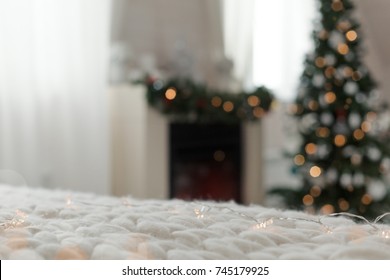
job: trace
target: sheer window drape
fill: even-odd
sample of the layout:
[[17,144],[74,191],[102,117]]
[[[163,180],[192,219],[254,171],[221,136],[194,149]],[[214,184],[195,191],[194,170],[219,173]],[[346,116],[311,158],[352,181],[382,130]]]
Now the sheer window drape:
[[250,88],[253,84],[252,76],[253,58],[253,53],[252,49],[253,43],[253,35],[254,25],[253,10],[255,6],[255,0],[247,0],[243,1],[237,0],[220,0],[222,11],[224,52],[227,58],[231,59],[234,65],[233,72],[234,78],[239,81],[244,88]]
[[285,101],[293,99],[295,94],[303,64],[304,55],[309,51],[311,46],[310,33],[313,28],[312,22],[315,14],[315,0],[301,0],[297,1],[287,0],[221,0],[223,15],[225,54],[234,61],[235,67],[234,71],[235,77],[240,79],[245,87],[256,85],[264,85],[272,89],[279,98]]
[[28,185],[71,188],[85,191],[108,192],[109,172],[107,103],[105,99],[109,33],[110,0],[0,0],[0,183],[8,180],[2,174],[13,172],[23,177]]

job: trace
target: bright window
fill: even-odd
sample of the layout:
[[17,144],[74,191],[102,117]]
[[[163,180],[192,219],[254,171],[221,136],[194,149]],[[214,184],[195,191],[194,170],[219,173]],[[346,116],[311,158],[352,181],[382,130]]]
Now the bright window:
[[313,22],[316,8],[316,0],[301,0],[297,1],[287,0],[222,0],[223,10],[224,42],[226,56],[234,61],[234,74],[237,79],[241,80],[244,86],[263,85],[273,90],[279,99],[289,101],[294,98],[299,80],[299,76],[303,65],[304,55],[310,50],[311,44],[310,34],[314,26]]
[[312,45],[310,35],[314,27],[313,20],[315,13],[315,0],[301,0],[297,1],[285,0],[254,0],[253,31],[253,83],[256,85],[264,85],[273,90],[279,99],[286,101],[294,99],[299,80],[300,74],[303,68],[304,55],[309,51]]

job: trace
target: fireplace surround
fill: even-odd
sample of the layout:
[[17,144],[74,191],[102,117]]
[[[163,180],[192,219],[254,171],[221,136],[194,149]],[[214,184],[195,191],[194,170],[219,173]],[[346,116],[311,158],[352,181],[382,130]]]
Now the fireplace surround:
[[[112,170],[111,174],[112,182],[112,193],[119,196],[130,195],[137,198],[154,199],[165,199],[173,197],[170,179],[170,120],[148,106],[145,97],[145,89],[141,86],[127,85],[113,88],[109,91],[111,129],[112,139],[111,143],[112,159]],[[261,122],[254,123],[240,123],[240,163],[239,172],[240,192],[232,198],[245,204],[254,203],[262,203],[265,191],[263,171],[263,155],[262,151],[263,139]],[[220,160],[223,156],[226,150],[214,147],[212,156]],[[199,195],[206,199],[213,195]],[[209,185],[214,181],[213,180],[209,180]],[[195,135],[190,131],[188,135]]]

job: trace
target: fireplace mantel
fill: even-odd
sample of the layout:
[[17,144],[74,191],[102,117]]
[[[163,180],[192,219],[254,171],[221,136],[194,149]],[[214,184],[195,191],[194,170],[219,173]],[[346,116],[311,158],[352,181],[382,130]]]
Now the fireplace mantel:
[[[152,109],[148,107],[144,96],[145,92],[144,87],[140,85],[124,85],[112,87],[109,92],[111,121],[112,181],[112,193],[119,196],[130,195],[137,198],[169,199],[169,165],[168,140],[169,124],[168,120]],[[261,122],[254,123],[242,123],[242,130],[242,202],[247,203],[261,203],[264,195],[262,171],[262,149]]]

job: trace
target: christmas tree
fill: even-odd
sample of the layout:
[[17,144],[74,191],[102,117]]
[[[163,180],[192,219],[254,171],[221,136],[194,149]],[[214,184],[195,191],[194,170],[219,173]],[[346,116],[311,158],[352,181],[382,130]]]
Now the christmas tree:
[[325,214],[336,212],[348,212],[374,218],[388,209],[388,190],[382,178],[389,169],[389,145],[387,131],[383,131],[379,123],[383,106],[378,101],[377,86],[362,62],[361,35],[358,22],[352,16],[354,6],[350,0],[319,0],[321,18],[313,32],[314,52],[306,57],[298,95],[291,112],[297,119],[301,142],[298,153],[294,156],[295,171],[303,178],[301,188],[290,193],[285,197],[290,206],[294,205],[304,209]]

